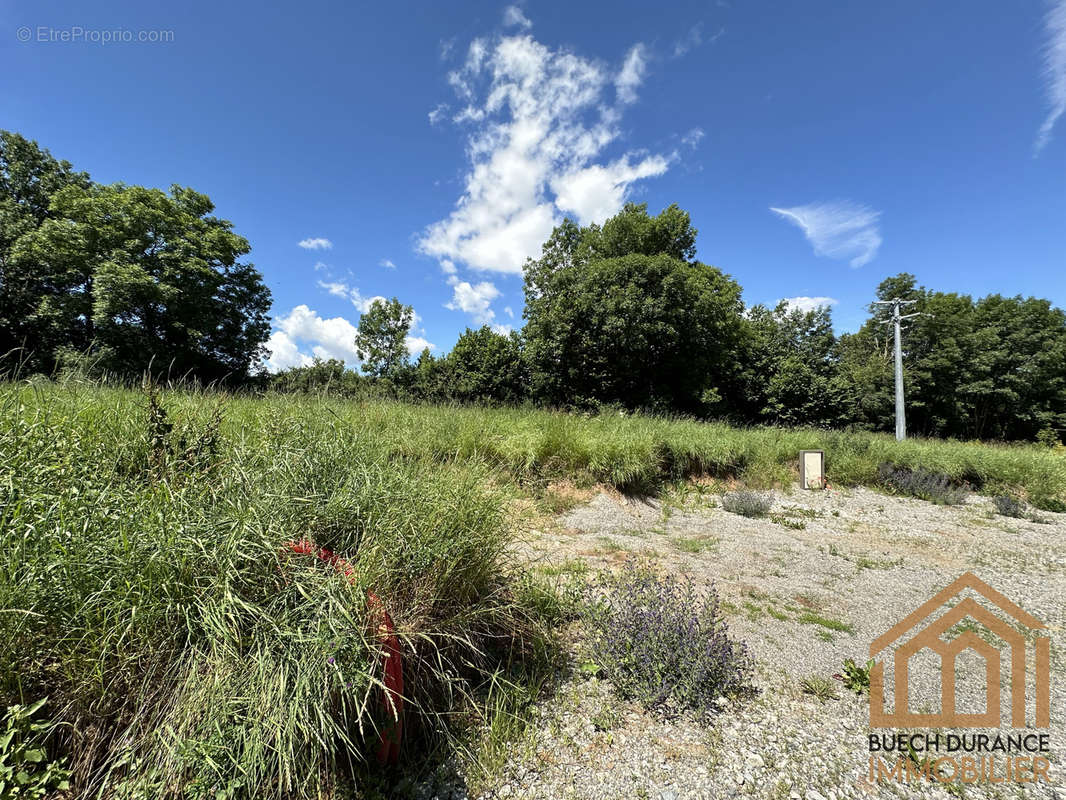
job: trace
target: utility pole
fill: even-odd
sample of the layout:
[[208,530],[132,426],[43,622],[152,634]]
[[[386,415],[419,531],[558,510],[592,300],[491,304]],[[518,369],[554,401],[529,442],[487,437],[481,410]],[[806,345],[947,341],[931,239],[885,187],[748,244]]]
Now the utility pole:
[[895,383],[895,431],[897,442],[906,439],[906,430],[901,340],[901,321],[918,316],[933,316],[928,314],[916,313],[901,316],[901,306],[913,304],[917,300],[904,300],[895,298],[891,300],[873,301],[877,305],[892,305],[892,319],[884,322],[892,321],[894,328],[894,361]]

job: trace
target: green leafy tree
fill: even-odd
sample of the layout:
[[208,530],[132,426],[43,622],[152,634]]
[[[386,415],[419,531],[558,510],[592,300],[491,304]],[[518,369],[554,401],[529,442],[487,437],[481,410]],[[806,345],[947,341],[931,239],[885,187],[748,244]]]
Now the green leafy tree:
[[174,185],[169,195],[160,190],[120,185],[67,186],[52,195],[50,216],[35,230],[17,239],[11,257],[17,268],[36,274],[39,287],[37,302],[29,315],[38,332],[37,346],[54,359],[65,350],[94,350],[103,368],[123,374],[137,374],[149,369],[174,375],[192,375],[205,381],[243,379],[264,354],[263,345],[269,334],[270,293],[253,265],[238,260],[251,250],[247,240],[233,232],[231,223],[213,216],[213,205],[206,195]]
[[556,404],[618,402],[630,407],[662,407],[697,413],[723,412],[726,387],[737,377],[736,349],[742,335],[740,287],[720,270],[694,260],[696,232],[686,213],[672,205],[655,218],[648,215],[646,206],[630,204],[601,226],[578,227],[568,219],[555,229],[543,247],[541,259],[528,261],[525,272],[526,322],[525,334],[534,396]]
[[744,368],[746,390],[743,399],[737,398],[737,405],[745,405],[749,419],[767,423],[793,425],[830,425],[839,421],[842,398],[835,352],[836,342],[829,309],[822,307],[806,311],[791,309],[783,301],[772,310],[760,305],[750,308],[747,317]]
[[452,396],[463,401],[513,403],[520,401],[525,395],[526,384],[524,363],[520,339],[515,332],[506,335],[494,332],[486,325],[476,330],[466,329],[446,358]]
[[362,362],[362,370],[371,376],[393,380],[400,379],[408,364],[409,355],[406,344],[406,339],[413,322],[413,310],[411,306],[404,305],[395,297],[389,300],[376,299],[361,317],[355,339],[357,353]]
[[16,262],[13,257],[16,242],[37,230],[45,221],[54,217],[51,205],[52,197],[63,188],[71,186],[87,189],[91,183],[87,174],[75,171],[69,162],[57,160],[44,148],[16,133],[0,130],[0,356],[26,344],[31,349],[29,365],[38,369],[45,360],[39,347],[40,333],[35,315],[40,304],[52,288],[36,271],[33,262]]

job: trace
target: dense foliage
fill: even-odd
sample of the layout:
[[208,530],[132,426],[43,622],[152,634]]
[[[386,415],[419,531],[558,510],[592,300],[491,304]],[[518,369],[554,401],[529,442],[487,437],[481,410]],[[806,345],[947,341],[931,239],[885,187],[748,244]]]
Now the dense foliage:
[[84,353],[96,369],[124,376],[138,376],[147,370],[178,376],[191,375],[202,381],[243,380],[262,357],[269,328],[270,293],[252,265],[239,260],[251,250],[247,240],[233,232],[231,223],[211,215],[214,208],[208,196],[176,185],[167,192],[122,184],[101,186],[16,133],[0,132],[0,354],[15,351],[24,371],[49,371]]

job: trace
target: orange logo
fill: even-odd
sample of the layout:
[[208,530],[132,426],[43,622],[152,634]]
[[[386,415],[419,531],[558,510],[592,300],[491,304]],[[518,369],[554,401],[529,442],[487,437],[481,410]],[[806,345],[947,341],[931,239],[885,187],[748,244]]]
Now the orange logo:
[[[893,711],[885,712],[885,660],[876,661],[870,671],[870,727],[1001,727],[1001,656],[1009,650],[1011,727],[1026,727],[1027,640],[1032,645],[1035,668],[1035,706],[1033,715],[1036,727],[1050,727],[1050,645],[1045,625],[968,571],[914,611],[873,642],[870,647],[870,658],[874,659],[893,644],[899,642],[891,656],[893,684]],[[927,648],[939,657],[941,681],[941,704],[939,713],[912,713],[908,708],[910,660]],[[962,713],[957,709],[955,687],[955,661],[960,654],[971,648],[985,663],[985,711],[981,713]],[[1012,621],[1007,622],[971,597],[966,597],[908,638],[916,626],[934,615],[967,589],[982,597]],[[965,619],[972,628],[982,626],[1005,644],[996,647],[971,628],[950,640],[941,637]]]

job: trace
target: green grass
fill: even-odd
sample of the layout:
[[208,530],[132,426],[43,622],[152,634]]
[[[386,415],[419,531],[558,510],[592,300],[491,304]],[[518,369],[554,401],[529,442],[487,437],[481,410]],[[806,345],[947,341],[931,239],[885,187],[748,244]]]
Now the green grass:
[[339,420],[378,438],[395,458],[431,459],[439,463],[481,461],[522,481],[582,475],[626,491],[658,491],[669,482],[693,475],[736,477],[754,488],[795,481],[796,457],[800,449],[824,449],[830,484],[878,486],[877,467],[883,462],[944,473],[954,479],[971,481],[990,494],[1010,488],[1023,490],[1035,506],[1066,502],[1066,455],[1033,445],[1002,445],[912,438],[899,443],[890,435],[829,431],[820,429],[738,428],[723,424],[635,415],[607,414],[588,416],[524,408],[430,407],[383,401],[356,403],[288,397],[278,402],[293,408],[330,408]]
[[[500,677],[551,659],[543,615],[553,602],[512,570],[506,497],[495,487],[495,471],[474,453],[442,461],[405,453],[391,428],[367,421],[384,410],[280,397],[257,399],[169,392],[152,408],[140,392],[45,384],[0,388],[0,697],[0,706],[49,696],[49,713],[64,724],[50,746],[68,759],[79,796],[120,791],[132,797],[198,796],[315,798],[340,797],[367,771],[360,763],[376,749],[377,729],[391,722],[381,696],[379,617],[368,607],[367,590],[376,592],[392,616],[405,651],[406,745],[412,754],[467,715],[476,720],[502,696]],[[354,585],[315,558],[287,553],[284,543],[307,537],[338,552],[354,567]]]
[[[527,699],[529,664],[548,661],[544,616],[554,605],[549,592],[529,588],[507,551],[516,529],[510,511],[516,488],[536,494],[552,479],[604,483],[626,491],[657,492],[697,474],[762,487],[791,482],[800,449],[824,449],[831,483],[875,485],[880,462],[934,470],[996,492],[1014,491],[1039,507],[1066,502],[1066,457],[1045,448],[895,439],[873,434],[754,428],[634,415],[583,416],[542,410],[441,407],[275,395],[260,398],[168,390],[153,413],[143,392],[73,383],[0,384],[0,701],[29,703],[48,695],[50,714],[63,723],[50,747],[67,756],[79,793],[122,784],[134,795],[335,797],[362,773],[349,765],[375,746],[375,727],[388,723],[378,701],[379,650],[365,590],[377,592],[393,615],[407,654],[410,750],[469,717],[502,732],[518,727]],[[308,537],[337,551],[354,566],[355,586],[307,557],[283,556],[284,542]],[[580,576],[585,561],[538,569],[544,576]],[[811,619],[826,630],[851,630],[843,622]]]
[[797,623],[816,625],[820,626],[830,631],[850,633],[854,633],[854,626],[843,621],[821,615],[813,612],[807,611],[799,615],[796,619]]

